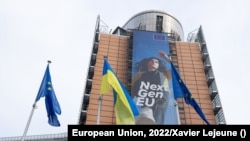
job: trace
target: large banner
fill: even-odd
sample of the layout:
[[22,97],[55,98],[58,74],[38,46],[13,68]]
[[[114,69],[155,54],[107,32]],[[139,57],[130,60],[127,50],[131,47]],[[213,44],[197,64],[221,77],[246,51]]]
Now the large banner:
[[132,70],[132,87],[131,94],[135,103],[139,109],[140,115],[136,119],[136,124],[174,124],[172,125],[178,124],[179,119],[176,104],[173,93],[172,89],[171,72],[171,68],[168,57],[170,53],[168,38],[167,33],[162,33],[143,31],[136,31],[136,29],[133,33],[133,47]]

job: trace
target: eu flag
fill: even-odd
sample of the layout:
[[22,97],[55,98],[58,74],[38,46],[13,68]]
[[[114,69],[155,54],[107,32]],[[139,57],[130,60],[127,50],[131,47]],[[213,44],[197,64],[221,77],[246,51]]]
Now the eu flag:
[[49,66],[49,64],[48,63],[46,70],[41,84],[40,87],[39,91],[36,97],[35,102],[40,101],[38,100],[42,97],[45,97],[45,102],[47,113],[48,119],[48,123],[52,126],[60,126],[60,123],[57,117],[57,114],[61,115],[61,109],[59,103],[57,99],[52,85],[50,73]]
[[175,99],[180,98],[184,98],[185,102],[193,107],[195,110],[203,120],[205,122],[209,125],[210,124],[206,118],[204,114],[198,104],[192,96],[192,95],[189,90],[185,84],[182,80],[176,68],[175,67],[171,61],[172,77],[172,82],[174,95]]
[[135,116],[139,115],[139,113],[136,106],[133,101],[129,93],[126,89],[125,87],[118,78],[112,69],[106,58],[104,60],[103,70],[103,74],[101,88],[101,94],[105,94],[105,93],[109,92],[111,87],[113,88],[115,113],[116,117],[116,124],[135,124]]

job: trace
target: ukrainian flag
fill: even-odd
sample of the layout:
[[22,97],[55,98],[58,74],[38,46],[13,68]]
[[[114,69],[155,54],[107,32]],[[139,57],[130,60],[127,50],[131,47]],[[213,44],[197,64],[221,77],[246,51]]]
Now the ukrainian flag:
[[114,103],[116,118],[116,124],[135,124],[135,116],[139,115],[139,113],[136,106],[133,101],[129,93],[124,86],[120,81],[112,69],[106,58],[104,60],[103,71],[103,75],[101,87],[101,94],[105,94],[109,92],[111,89],[112,86],[114,93]]

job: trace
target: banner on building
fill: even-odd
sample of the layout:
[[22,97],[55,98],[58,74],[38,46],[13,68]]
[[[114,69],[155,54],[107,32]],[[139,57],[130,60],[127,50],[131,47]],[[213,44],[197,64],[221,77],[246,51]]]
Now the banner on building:
[[133,47],[132,70],[132,85],[131,94],[140,114],[136,118],[136,124],[174,124],[178,124],[178,114],[172,88],[171,73],[171,66],[168,57],[170,53],[168,38],[168,36],[166,33],[162,33],[143,31],[139,31],[135,30],[133,33]]

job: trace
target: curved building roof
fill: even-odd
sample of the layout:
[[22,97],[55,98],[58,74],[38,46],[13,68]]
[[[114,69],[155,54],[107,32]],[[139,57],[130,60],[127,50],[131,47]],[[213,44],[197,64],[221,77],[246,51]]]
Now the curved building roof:
[[182,26],[180,22],[173,16],[163,11],[157,10],[148,10],[137,13],[133,16],[126,22],[122,28],[127,29],[125,30],[132,29],[136,29],[149,31],[164,32],[173,34],[175,36],[176,40],[180,40],[181,42],[184,38],[184,35]]

